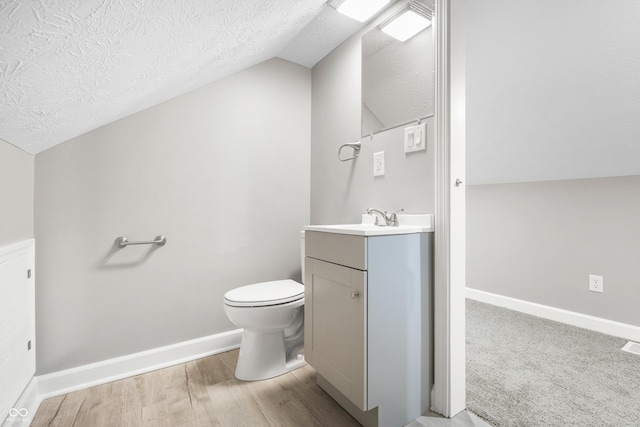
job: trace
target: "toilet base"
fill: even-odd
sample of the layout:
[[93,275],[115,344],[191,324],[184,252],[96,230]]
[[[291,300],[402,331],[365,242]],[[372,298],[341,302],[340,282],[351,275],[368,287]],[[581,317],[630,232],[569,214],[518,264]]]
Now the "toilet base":
[[302,366],[306,363],[302,354],[294,354],[288,361],[286,355],[287,349],[285,345],[284,335],[283,331],[269,332],[254,332],[244,329],[239,356],[235,373],[236,378],[243,381],[255,381],[267,379],[282,375]]

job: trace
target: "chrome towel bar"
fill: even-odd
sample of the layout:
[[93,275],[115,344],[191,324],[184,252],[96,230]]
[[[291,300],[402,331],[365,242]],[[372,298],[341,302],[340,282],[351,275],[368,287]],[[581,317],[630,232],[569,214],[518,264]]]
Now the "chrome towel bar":
[[129,245],[155,244],[159,246],[162,246],[166,244],[166,237],[163,235],[158,235],[154,240],[148,241],[130,241],[125,237],[118,237],[115,242],[118,247],[123,248]]

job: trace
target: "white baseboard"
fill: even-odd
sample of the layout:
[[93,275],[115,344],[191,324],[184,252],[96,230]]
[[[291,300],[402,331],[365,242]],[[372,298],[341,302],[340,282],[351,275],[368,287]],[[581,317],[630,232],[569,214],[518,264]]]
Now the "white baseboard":
[[42,400],[38,391],[38,385],[36,377],[32,377],[31,381],[27,385],[10,412],[3,425],[7,427],[22,425],[30,425],[39,407]]
[[40,399],[44,399],[82,389],[98,385],[182,363],[231,350],[239,347],[242,335],[242,328],[231,331],[217,334],[149,350],[53,373],[37,376],[37,382]]
[[636,342],[640,342],[640,327],[570,311],[491,293],[470,288],[466,288],[466,297],[470,299],[506,308],[547,319],[591,330],[613,336],[624,338]]

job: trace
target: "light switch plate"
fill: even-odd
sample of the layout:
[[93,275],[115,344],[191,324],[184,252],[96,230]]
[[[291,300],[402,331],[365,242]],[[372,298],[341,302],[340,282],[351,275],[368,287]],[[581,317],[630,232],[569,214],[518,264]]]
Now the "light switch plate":
[[373,175],[376,176],[384,176],[385,174],[385,166],[384,151],[380,151],[382,152],[377,152],[373,154],[373,168],[374,172]]
[[426,140],[426,122],[418,125],[405,128],[404,133],[404,153],[426,150],[427,141]]

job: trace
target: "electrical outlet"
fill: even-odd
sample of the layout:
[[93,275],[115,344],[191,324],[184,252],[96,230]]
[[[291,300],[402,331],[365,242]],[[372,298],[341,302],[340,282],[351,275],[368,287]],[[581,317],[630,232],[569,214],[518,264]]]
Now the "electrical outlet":
[[385,174],[385,166],[384,151],[380,151],[382,152],[377,152],[373,154],[374,166],[373,168],[374,170],[373,176],[384,176]]
[[603,276],[589,274],[589,290],[594,292],[603,293]]

